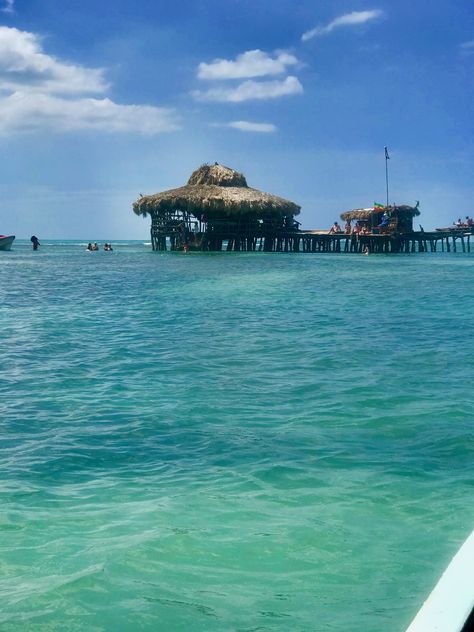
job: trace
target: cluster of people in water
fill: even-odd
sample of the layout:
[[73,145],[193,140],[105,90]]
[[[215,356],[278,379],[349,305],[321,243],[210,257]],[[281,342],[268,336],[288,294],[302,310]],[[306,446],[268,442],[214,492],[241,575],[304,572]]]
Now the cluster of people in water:
[[463,222],[461,218],[458,218],[454,223],[454,225],[458,228],[465,228],[472,229],[474,226],[474,220],[470,216],[466,216],[464,221]]
[[[99,251],[99,246],[96,241],[95,243],[89,242],[86,249],[88,251]],[[111,244],[106,242],[103,247],[104,252],[105,251],[112,251],[113,249]]]
[[[37,248],[41,245],[38,238],[34,234],[30,239],[34,251],[39,249]],[[97,242],[89,242],[86,249],[88,251],[99,251],[99,246]],[[112,251],[113,249],[111,244],[106,242],[103,247],[104,251]]]

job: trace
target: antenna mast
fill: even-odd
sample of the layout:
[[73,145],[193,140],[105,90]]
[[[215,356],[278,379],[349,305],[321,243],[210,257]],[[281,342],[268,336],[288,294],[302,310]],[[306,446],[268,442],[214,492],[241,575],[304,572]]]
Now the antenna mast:
[[385,161],[386,181],[386,205],[388,208],[389,204],[389,188],[388,169],[388,161],[390,157],[388,153],[388,149],[386,145],[384,148],[385,156]]

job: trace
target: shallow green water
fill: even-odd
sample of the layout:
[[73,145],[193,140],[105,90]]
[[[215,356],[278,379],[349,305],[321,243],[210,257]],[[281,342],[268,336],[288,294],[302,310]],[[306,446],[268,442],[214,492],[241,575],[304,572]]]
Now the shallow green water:
[[11,253],[0,253],[0,324],[5,346],[0,371],[0,626],[1,630],[108,630],[297,631],[342,630],[369,632],[404,630],[474,522],[473,455],[474,311],[474,255],[432,254],[390,256],[262,254],[157,254],[140,243],[119,245],[112,253],[86,253],[78,243],[50,243],[35,253],[19,241]]

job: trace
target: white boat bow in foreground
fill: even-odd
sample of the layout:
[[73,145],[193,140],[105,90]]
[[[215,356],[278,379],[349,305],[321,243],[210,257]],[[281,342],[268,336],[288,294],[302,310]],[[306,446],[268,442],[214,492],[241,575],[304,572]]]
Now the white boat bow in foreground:
[[474,628],[474,530],[454,557],[424,604],[409,627],[406,632],[467,632]]

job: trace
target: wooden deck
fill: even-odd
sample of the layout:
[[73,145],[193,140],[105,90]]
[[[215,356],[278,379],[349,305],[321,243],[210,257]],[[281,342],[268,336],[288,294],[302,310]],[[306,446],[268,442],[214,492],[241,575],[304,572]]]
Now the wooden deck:
[[398,253],[431,252],[471,252],[471,233],[437,232],[416,232],[404,234],[383,234],[349,235],[338,233],[331,234],[326,231],[308,230],[300,230],[291,232],[280,232],[276,234],[239,236],[215,240],[203,244],[202,250],[252,251],[275,252],[330,253]]
[[471,252],[471,233],[456,232],[448,231],[444,232],[436,231],[429,232],[421,231],[403,234],[382,234],[348,235],[340,233],[331,234],[320,231],[298,231],[300,233],[292,236],[294,251],[311,252],[337,252],[362,253],[367,251],[373,253],[435,252],[439,251],[454,252]]
[[[289,230],[281,229],[236,231],[228,230],[218,230],[214,228],[194,235],[190,233],[189,249],[201,251],[260,252],[344,253],[386,253],[445,252],[471,252],[471,237],[474,237],[474,233],[467,231],[439,230],[427,232],[421,231],[406,233],[366,234],[351,235],[318,230]],[[184,244],[176,231],[167,229],[152,233],[152,245],[154,250],[184,250]]]

